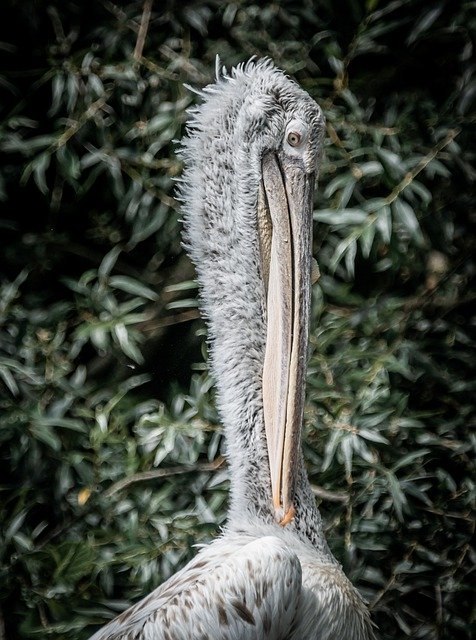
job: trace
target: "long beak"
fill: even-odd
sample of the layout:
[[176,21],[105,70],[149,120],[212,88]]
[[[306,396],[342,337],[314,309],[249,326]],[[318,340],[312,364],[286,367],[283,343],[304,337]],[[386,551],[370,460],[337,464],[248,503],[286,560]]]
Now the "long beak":
[[307,175],[298,167],[291,163],[287,166],[281,165],[274,154],[267,154],[262,160],[262,186],[259,199],[258,220],[263,276],[267,293],[267,331],[263,378],[263,396],[264,418],[270,468],[273,501],[276,518],[283,526],[292,520],[294,513],[295,472],[298,454],[303,414],[306,360],[307,356],[311,272],[311,245],[312,199],[314,184],[314,175]]

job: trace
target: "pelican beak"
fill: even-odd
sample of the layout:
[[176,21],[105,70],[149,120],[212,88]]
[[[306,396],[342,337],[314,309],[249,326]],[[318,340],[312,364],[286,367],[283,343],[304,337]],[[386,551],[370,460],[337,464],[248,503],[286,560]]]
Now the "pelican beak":
[[258,226],[263,277],[266,293],[266,314],[267,332],[262,387],[265,430],[268,450],[274,510],[277,521],[284,526],[293,520],[294,512],[295,475],[303,416],[311,282],[311,250],[312,204],[315,176],[306,174],[300,166],[285,158],[279,161],[275,154],[266,154],[262,161],[262,180],[258,203]]

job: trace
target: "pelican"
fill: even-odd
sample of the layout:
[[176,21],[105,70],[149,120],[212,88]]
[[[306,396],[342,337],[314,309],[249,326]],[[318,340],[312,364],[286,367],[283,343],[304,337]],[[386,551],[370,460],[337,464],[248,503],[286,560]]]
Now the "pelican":
[[200,91],[202,102],[192,112],[181,148],[185,167],[179,191],[185,227],[185,245],[196,267],[201,293],[201,306],[208,323],[212,370],[216,382],[219,411],[224,426],[231,488],[227,523],[220,537],[200,550],[186,566],[149,595],[98,631],[90,640],[375,640],[374,626],[361,596],[349,581],[328,546],[303,461],[301,439],[310,308],[312,203],[324,129],[323,113],[311,97],[269,60],[252,60],[227,72],[217,61],[217,81]]

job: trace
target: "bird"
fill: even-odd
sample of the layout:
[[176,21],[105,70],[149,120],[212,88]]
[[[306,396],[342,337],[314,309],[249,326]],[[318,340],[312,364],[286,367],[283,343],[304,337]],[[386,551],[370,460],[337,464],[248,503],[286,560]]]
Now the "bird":
[[200,306],[208,328],[211,370],[215,381],[218,412],[224,427],[230,490],[227,522],[218,538],[202,547],[189,563],[150,594],[96,632],[90,640],[375,640],[376,629],[365,603],[330,550],[304,464],[301,439],[304,406],[310,310],[312,260],[311,256],[313,193],[321,160],[325,123],[322,111],[312,97],[268,58],[247,60],[228,71],[217,58],[215,82],[198,91],[200,103],[191,108],[180,150],[185,165],[178,189],[184,224],[184,245],[195,265],[200,291]]

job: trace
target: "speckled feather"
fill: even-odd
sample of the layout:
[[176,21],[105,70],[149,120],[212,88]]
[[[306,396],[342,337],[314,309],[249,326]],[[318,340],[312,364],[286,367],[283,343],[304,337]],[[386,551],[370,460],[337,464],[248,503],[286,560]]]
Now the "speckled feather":
[[261,158],[266,151],[281,151],[286,125],[297,116],[309,124],[310,140],[303,162],[305,172],[312,174],[319,163],[324,121],[320,109],[307,93],[267,60],[251,61],[228,72],[217,67],[217,81],[199,92],[203,102],[192,110],[181,150],[186,165],[179,189],[184,219],[186,248],[195,264],[201,291],[202,311],[208,323],[212,371],[216,382],[219,411],[225,430],[231,487],[228,523],[220,538],[202,548],[189,564],[146,597],[100,630],[91,640],[374,640],[375,636],[366,606],[329,550],[301,456],[298,463],[294,521],[284,529],[276,523],[272,507],[268,459],[264,431],[261,381],[266,337],[266,308],[257,232],[257,204],[261,173]]

